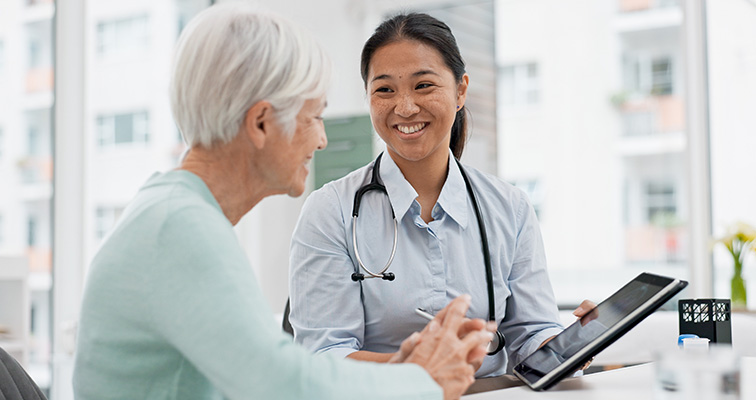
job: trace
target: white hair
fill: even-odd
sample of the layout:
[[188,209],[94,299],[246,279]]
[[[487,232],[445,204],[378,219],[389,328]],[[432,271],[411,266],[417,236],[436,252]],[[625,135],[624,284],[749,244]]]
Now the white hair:
[[324,51],[309,33],[279,16],[262,12],[248,3],[230,2],[210,6],[190,21],[179,38],[174,60],[170,91],[172,113],[187,145],[210,148],[217,143],[227,143],[237,135],[249,108],[261,100],[271,102],[277,120],[288,135],[293,133],[296,123],[296,117],[305,101],[325,96],[331,71],[330,61]]

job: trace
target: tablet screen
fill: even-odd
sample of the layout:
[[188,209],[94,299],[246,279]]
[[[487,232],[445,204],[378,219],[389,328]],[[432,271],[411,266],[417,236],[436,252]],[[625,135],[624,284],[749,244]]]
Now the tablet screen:
[[[556,383],[560,378],[571,374],[585,362],[603,348],[602,344],[608,344],[616,339],[684,287],[681,281],[649,274],[641,274],[604,301],[593,310],[568,327],[558,335],[515,367],[515,374],[535,388],[541,388],[537,383],[545,385]],[[559,374],[552,374],[567,362],[570,364]],[[549,382],[537,382],[551,373]],[[610,331],[617,331],[613,336]],[[634,313],[639,315],[632,319]]]

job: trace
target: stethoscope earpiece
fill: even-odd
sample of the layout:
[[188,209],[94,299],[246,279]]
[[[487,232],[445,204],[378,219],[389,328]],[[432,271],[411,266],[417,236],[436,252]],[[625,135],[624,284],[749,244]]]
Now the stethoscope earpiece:
[[351,276],[351,279],[356,282],[361,281],[363,281],[365,278],[363,274],[354,272]]

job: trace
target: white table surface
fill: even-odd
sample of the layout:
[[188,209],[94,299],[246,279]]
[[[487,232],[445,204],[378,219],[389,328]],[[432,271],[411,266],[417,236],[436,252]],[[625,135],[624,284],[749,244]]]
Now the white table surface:
[[[566,379],[547,391],[536,392],[525,386],[511,387],[472,394],[464,396],[464,400],[504,399],[508,400],[529,399],[543,399],[604,400],[608,399],[617,400],[625,400],[652,399],[654,395],[654,367],[653,362],[635,366],[591,374],[581,377]],[[756,357],[742,357],[741,362],[741,400],[756,399]],[[495,387],[504,387],[519,384],[513,377],[505,376],[496,378],[489,378],[476,382],[478,389],[484,389]]]

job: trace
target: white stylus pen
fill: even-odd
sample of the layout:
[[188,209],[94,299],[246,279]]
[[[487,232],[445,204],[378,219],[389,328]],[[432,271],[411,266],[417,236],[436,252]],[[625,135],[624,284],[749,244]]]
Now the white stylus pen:
[[420,308],[416,308],[418,309],[415,309],[416,314],[417,314],[426,319],[429,321],[433,320],[434,318],[435,317],[431,314]]
[[[429,321],[433,320],[435,316],[429,313],[421,308],[417,308],[415,311],[416,313]],[[461,295],[460,294],[451,288],[447,288],[447,293],[451,294],[454,298],[458,297]]]

